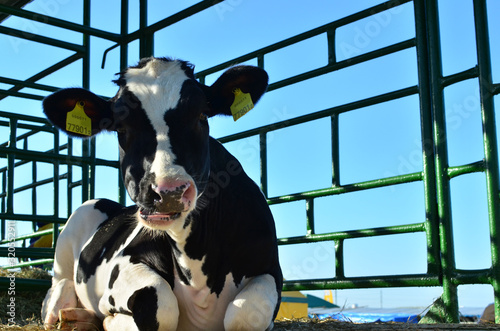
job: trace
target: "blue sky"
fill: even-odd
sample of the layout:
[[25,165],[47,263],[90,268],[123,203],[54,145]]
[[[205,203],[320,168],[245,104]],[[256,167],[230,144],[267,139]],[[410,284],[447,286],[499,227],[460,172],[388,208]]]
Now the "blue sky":
[[[383,2],[372,0],[345,1],[337,0],[315,0],[304,2],[253,0],[233,0],[222,3],[155,34],[155,55],[181,58],[194,63],[199,71]],[[267,93],[255,108],[236,123],[230,118],[211,118],[211,135],[220,137],[418,84],[416,50],[409,49]],[[418,96],[408,97],[346,113],[340,116],[340,163],[341,183],[346,184],[403,174],[422,170]],[[268,135],[269,197],[328,187],[331,183],[330,120],[324,119],[273,132]],[[423,183],[412,183],[315,200],[316,233],[423,222],[425,218]],[[453,179],[451,183],[455,251],[458,269],[487,268],[491,265],[484,174],[472,174]],[[426,272],[426,250],[424,233],[349,240],[345,247],[345,267],[347,276],[385,275]],[[449,162],[452,166],[482,160],[483,153],[477,80],[470,80],[447,87],[444,92],[447,115]],[[411,2],[337,30],[337,59],[342,60],[414,37],[413,6]],[[448,75],[473,67],[476,63],[472,0],[439,0],[444,75]],[[65,51],[2,35],[0,39],[0,71],[2,76],[24,79],[70,55],[71,51]],[[271,83],[328,64],[326,35],[320,35],[265,56],[265,65]],[[279,253],[286,279],[334,277],[333,246],[323,243],[281,248]],[[375,289],[337,291],[338,304],[380,307],[382,297],[384,307],[409,306],[427,306],[442,292],[439,288]],[[118,49],[109,52],[104,70],[100,68],[103,51],[114,44],[97,38],[91,38],[91,90],[101,95],[113,96],[117,89],[111,82],[118,69]],[[294,202],[272,207],[279,237],[305,235],[305,202]],[[26,9],[78,23],[82,22],[82,1],[52,0],[35,0]],[[92,2],[92,27],[119,33],[119,0]],[[241,161],[253,180],[260,180],[257,137],[225,145]],[[82,40],[78,34],[12,17],[3,25],[76,43]],[[493,300],[491,287],[481,286],[459,286],[460,306],[484,306]],[[500,23],[490,16],[500,10],[499,1],[488,2],[494,81],[500,81],[500,37],[491,31],[499,31]],[[81,62],[76,63],[38,82],[61,87],[81,86]],[[163,0],[150,0],[148,23],[151,24],[192,4],[197,1],[170,1],[166,7]],[[0,101],[0,110],[42,116],[40,102],[10,97]],[[98,173],[97,197],[116,198],[116,176],[102,170]],[[117,157],[115,136],[108,134],[97,137],[98,157],[113,159]],[[129,31],[138,29],[138,1],[131,1]],[[129,63],[138,62],[138,41],[129,46]],[[39,213],[52,213],[50,202],[39,206]],[[16,207],[20,213],[28,194],[17,198]],[[7,140],[8,131],[0,131],[1,141]],[[207,77],[207,83],[213,82],[218,75]],[[24,179],[16,177],[16,184],[21,185]],[[43,151],[44,142],[40,141],[38,146]],[[29,93],[41,93],[25,89]]]

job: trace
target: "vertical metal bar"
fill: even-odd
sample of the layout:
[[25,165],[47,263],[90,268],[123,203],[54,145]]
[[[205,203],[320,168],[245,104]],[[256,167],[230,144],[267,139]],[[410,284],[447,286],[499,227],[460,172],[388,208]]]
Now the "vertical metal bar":
[[442,67],[440,47],[439,21],[437,0],[427,0],[425,3],[428,31],[428,44],[430,76],[430,83],[434,129],[435,159],[436,179],[437,209],[439,217],[439,224],[443,293],[443,298],[446,317],[445,318],[448,322],[455,323],[459,323],[459,317],[457,287],[452,280],[455,270],[455,263],[451,212],[450,181],[447,174],[448,164],[448,160],[446,126],[443,93],[443,88],[441,83],[442,77]]
[[429,53],[427,41],[427,32],[425,8],[423,1],[416,1],[414,13],[415,17],[417,61],[418,65],[419,94],[422,148],[424,196],[426,217],[427,265],[427,272],[431,274],[440,274],[441,270],[440,265],[439,234],[439,219],[437,211],[436,181],[434,155],[432,106],[429,67]]
[[[2,190],[1,192],[3,195],[1,199],[1,213],[3,216],[6,212],[6,205],[7,185],[7,172],[3,170],[2,175]],[[6,219],[2,218],[1,221],[1,240],[4,240],[6,237]]]
[[491,280],[494,292],[495,304],[495,319],[496,323],[500,323],[500,225],[499,184],[499,171],[497,137],[495,123],[495,113],[493,95],[493,88],[491,60],[486,2],[483,0],[474,0],[474,16],[476,39],[477,56],[479,79],[479,86],[483,132],[483,138],[485,161],[485,172],[487,188],[488,205],[492,262],[492,267]]
[[89,182],[90,180],[89,187],[89,199],[91,199],[95,198],[95,193],[96,171],[96,161],[95,163],[96,155],[96,140],[93,136],[90,141],[90,159]]
[[120,70],[124,70],[127,66],[128,62],[128,43],[123,41],[126,37],[128,33],[128,26],[129,12],[128,8],[129,4],[128,0],[121,0],[121,11],[120,32],[122,41],[120,45]]
[[[85,49],[85,54],[82,60],[83,65],[82,72],[82,86],[88,90],[90,86],[90,36],[87,34],[83,34],[83,44],[86,48]],[[83,163],[81,167],[82,167],[82,202],[89,200],[91,198],[90,189],[90,168],[87,163]],[[83,13],[83,25],[90,26],[90,0],[84,0],[83,4],[84,8]],[[82,155],[85,159],[90,156],[90,140],[82,140]]]
[[[67,185],[67,217],[71,216],[72,210],[72,203],[74,186],[73,185],[73,167],[72,165],[68,163],[67,166],[67,174],[68,172]],[[73,140],[72,138],[68,138],[68,146],[67,151],[68,157],[72,156],[73,154]]]
[[335,45],[336,29],[332,29],[327,31],[327,35],[328,55],[328,64],[330,65],[336,63],[336,49]]
[[344,263],[344,239],[337,239],[339,240],[334,240],[335,244],[335,277],[339,279],[341,279],[345,278]]
[[152,56],[154,52],[154,34],[145,34],[143,29],[147,27],[147,0],[140,0],[139,3],[140,8],[139,13],[140,17],[139,22],[141,32],[140,43],[140,57],[142,58]]
[[262,54],[258,55],[257,60],[257,66],[260,68],[264,69],[264,56],[265,55]]
[[[37,215],[37,196],[36,192],[37,188],[36,186],[33,186],[31,190],[31,194],[32,202],[31,200],[32,208],[32,215]],[[37,181],[37,163],[36,161],[32,161],[32,183],[36,183]],[[36,231],[36,222],[32,222],[33,226],[33,230]]]
[[340,186],[340,167],[339,148],[340,150],[339,141],[339,114],[335,114],[331,116],[331,145],[332,151],[331,149],[332,157],[332,187]]
[[306,223],[307,235],[310,235],[315,234],[314,212],[314,198],[311,198],[306,200]]
[[268,182],[267,161],[267,133],[262,131],[259,135],[260,141],[260,159],[261,181],[261,188],[265,196],[268,197]]
[[6,210],[8,214],[14,214],[14,186],[15,156],[14,151],[17,149],[16,145],[17,125],[17,119],[11,118],[9,124],[10,122],[10,128],[9,147],[12,152],[9,152],[7,156],[7,195]]
[[[53,206],[54,210],[54,219],[57,219],[59,216],[59,188],[60,190],[59,183],[59,162],[56,157],[53,163],[53,186],[54,190],[53,197],[54,202]],[[60,143],[59,136],[59,132],[57,129],[54,133],[54,139],[53,141],[54,147],[53,149],[55,154],[58,155],[59,153],[59,147]],[[55,247],[57,242],[58,232],[56,229],[58,228],[58,224],[54,222],[53,230],[52,243],[52,247]]]

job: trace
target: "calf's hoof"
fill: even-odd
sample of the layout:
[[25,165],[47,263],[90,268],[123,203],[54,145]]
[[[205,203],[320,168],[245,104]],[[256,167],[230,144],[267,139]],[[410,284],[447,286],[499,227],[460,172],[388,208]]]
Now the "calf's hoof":
[[102,321],[98,318],[94,312],[86,309],[80,308],[68,308],[66,309],[61,309],[59,312],[59,318],[60,324],[58,329],[65,330],[92,331],[103,331]]

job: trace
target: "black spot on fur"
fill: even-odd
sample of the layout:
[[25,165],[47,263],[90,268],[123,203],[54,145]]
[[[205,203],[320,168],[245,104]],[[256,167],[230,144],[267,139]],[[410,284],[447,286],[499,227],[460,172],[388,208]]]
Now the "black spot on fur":
[[145,287],[145,288],[138,290],[132,294],[128,301],[127,306],[131,311],[135,322],[139,330],[144,331],[157,331],[159,326],[156,316],[158,308],[158,298],[155,287]]
[[114,284],[119,275],[120,270],[119,269],[119,265],[115,265],[111,273],[109,282],[108,287],[110,289],[112,289]]

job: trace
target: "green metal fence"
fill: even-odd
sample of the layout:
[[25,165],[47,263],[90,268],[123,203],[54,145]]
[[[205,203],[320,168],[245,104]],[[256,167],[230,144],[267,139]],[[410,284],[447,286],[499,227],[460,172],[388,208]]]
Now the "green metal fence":
[[[442,287],[445,316],[448,322],[459,322],[457,286],[467,284],[490,284],[494,289],[496,320],[500,323],[500,237],[497,232],[500,225],[498,151],[493,97],[500,93],[500,84],[493,84],[489,42],[486,0],[473,0],[477,59],[477,65],[461,72],[443,77],[440,48],[439,15],[436,0],[391,0],[233,59],[197,73],[197,78],[204,82],[206,77],[236,63],[256,60],[259,66],[266,68],[266,55],[320,35],[327,35],[328,64],[294,76],[272,83],[268,90],[276,90],[323,75],[408,49],[415,50],[417,58],[418,84],[387,93],[345,104],[220,138],[220,142],[227,143],[251,137],[258,137],[260,149],[261,188],[272,205],[304,200],[306,208],[305,231],[302,236],[279,238],[279,245],[292,245],[301,243],[328,242],[335,245],[335,277],[326,279],[285,280],[284,290],[339,289],[431,286]],[[10,129],[10,137],[0,145],[0,157],[6,159],[7,166],[0,169],[1,179],[2,236],[0,256],[8,257],[10,239],[8,235],[8,222],[53,222],[55,230],[69,216],[60,214],[61,195],[67,196],[67,213],[73,209],[73,191],[77,188],[81,189],[81,201],[94,197],[94,182],[96,166],[117,167],[117,162],[97,159],[95,141],[83,142],[82,155],[74,156],[72,139],[62,143],[59,134],[42,119],[2,112],[0,116],[0,125]],[[421,146],[423,165],[422,170],[401,175],[343,185],[340,171],[339,118],[342,114],[365,107],[403,98],[410,96],[418,96],[420,108]],[[27,36],[20,31],[0,26],[0,33],[41,42],[75,52],[70,57],[24,81],[0,76],[0,83],[13,84],[13,88],[0,91],[0,98],[11,96],[40,100],[40,96],[18,91],[25,87],[45,91],[53,91],[59,88],[35,83],[41,78],[81,58],[83,67],[82,87],[89,87],[89,45],[91,36],[100,38],[116,43],[103,54],[114,48],[119,47],[121,68],[127,64],[127,46],[138,39],[140,57],[153,55],[154,33],[215,5],[221,1],[202,1],[154,24],[147,25],[147,0],[140,0],[140,29],[128,34],[128,0],[121,0],[121,33],[111,33],[90,27],[90,0],[85,0],[83,25],[77,24],[15,8],[0,5],[0,12],[48,24],[80,33],[82,37],[82,44],[73,44],[34,34]],[[267,140],[269,133],[318,119],[329,119],[331,123],[331,139],[332,181],[331,186],[288,195],[268,197],[268,175]],[[425,219],[417,223],[326,233],[315,233],[315,202],[318,198],[399,185],[412,182],[422,182],[424,189]],[[491,243],[492,267],[488,269],[470,270],[457,269],[455,262],[451,212],[450,179],[470,173],[482,173],[486,182]],[[387,276],[351,277],[345,276],[344,249],[345,242],[368,237],[417,232],[425,233],[427,246],[427,273]],[[469,79],[478,79],[479,85],[485,158],[469,164],[449,167],[445,118],[444,88]],[[415,37],[344,60],[337,60],[336,31],[344,26],[409,2],[413,3],[415,26]],[[37,187],[47,184],[53,185],[54,215],[39,216],[36,209]],[[16,248],[16,258],[42,258],[38,263],[48,263],[52,257],[53,249]],[[33,205],[31,214],[19,214],[14,207],[14,195],[29,191]],[[54,143],[50,150],[32,151],[28,141],[42,133],[52,135]],[[32,167],[32,177],[28,185],[14,186],[16,170],[22,166]],[[41,162],[53,166],[53,177],[38,179],[36,168]],[[28,288],[48,286],[46,282],[20,280],[18,285]],[[82,177],[74,181],[72,173],[77,168],[81,168]],[[119,186],[119,200],[123,203],[125,199],[124,188]],[[9,280],[0,278],[0,285],[5,288]],[[24,243],[30,236],[15,238]]]

